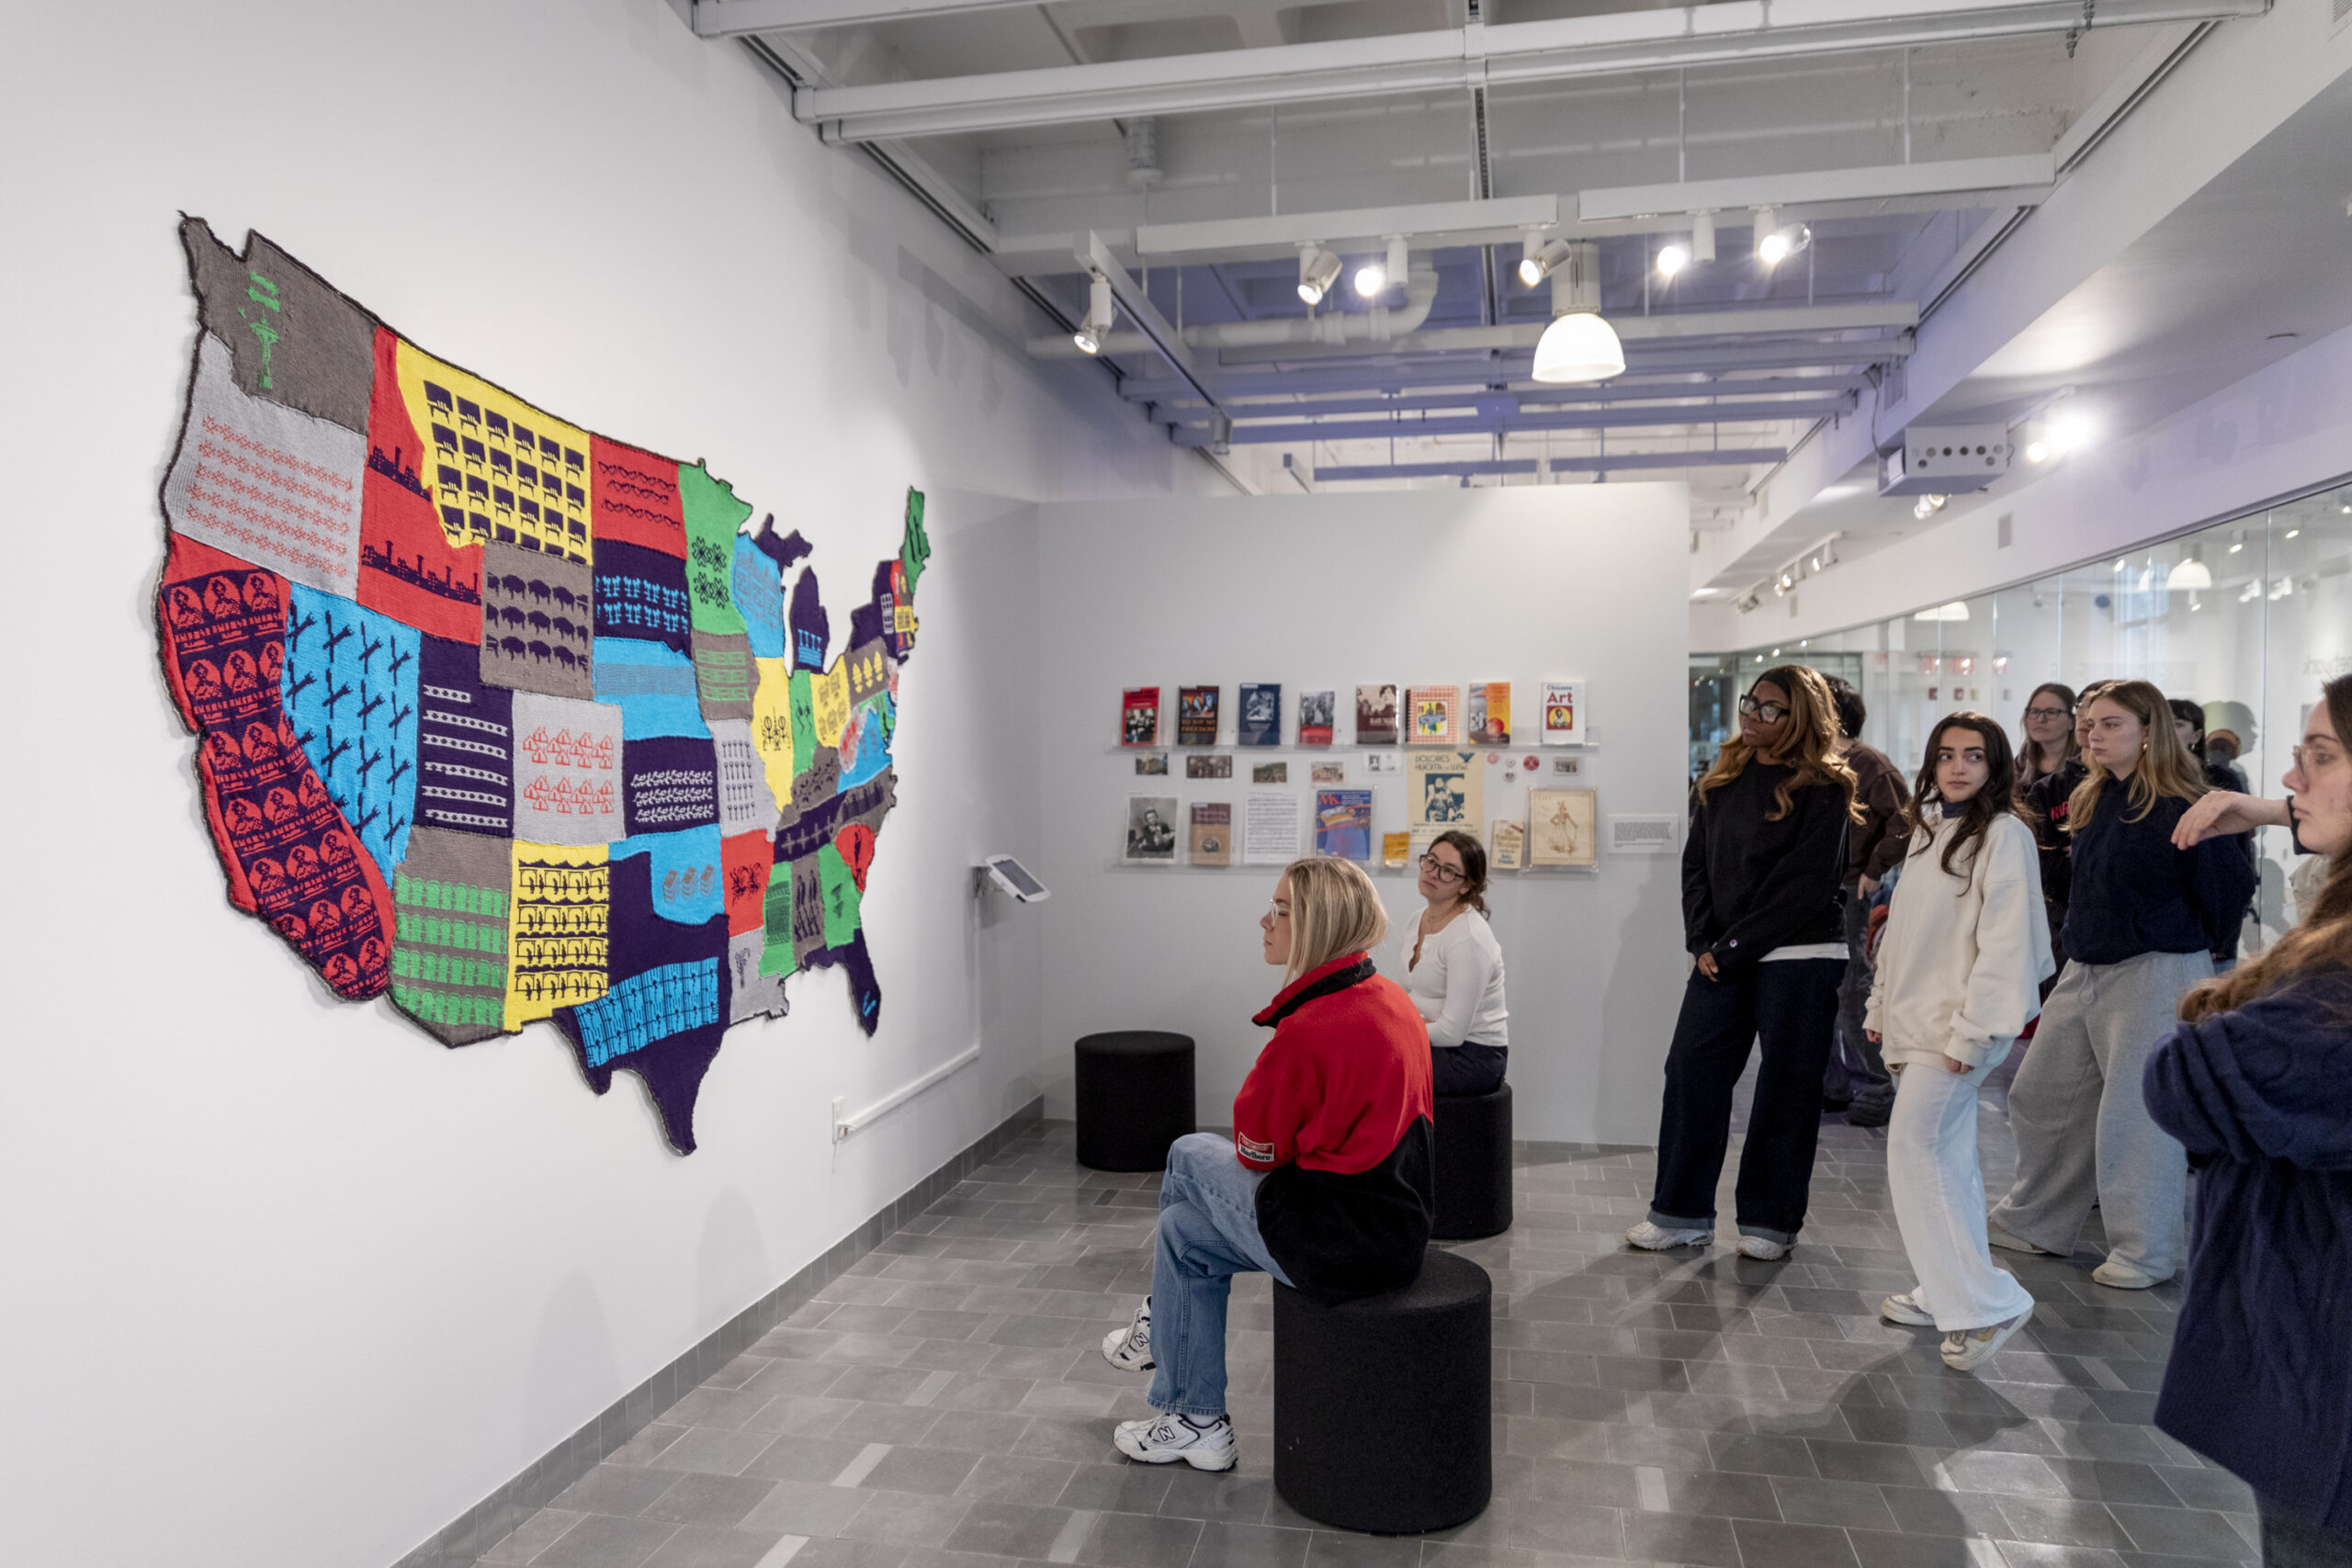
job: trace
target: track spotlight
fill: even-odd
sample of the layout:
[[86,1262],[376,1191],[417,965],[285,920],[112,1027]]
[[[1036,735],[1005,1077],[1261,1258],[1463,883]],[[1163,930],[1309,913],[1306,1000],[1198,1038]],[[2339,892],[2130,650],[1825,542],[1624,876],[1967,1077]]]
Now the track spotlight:
[[2096,434],[2088,420],[2080,412],[2062,408],[2046,412],[2029,425],[2022,453],[2030,464],[2042,464],[2090,445]]
[[1710,210],[1702,210],[1693,215],[1690,251],[1691,261],[1700,264],[1712,264],[1716,258],[1715,228],[1714,213]]
[[1754,210],[1754,252],[1760,263],[1769,269],[1808,247],[1812,237],[1810,227],[1801,223],[1783,225],[1779,224],[1776,208],[1763,207]]
[[1658,273],[1665,278],[1671,279],[1687,267],[1692,259],[1690,248],[1681,243],[1669,243],[1657,251],[1656,264]]
[[1338,256],[1316,244],[1301,246],[1297,292],[1302,300],[1310,306],[1320,303],[1339,277],[1343,265]]
[[1922,494],[1915,503],[1914,517],[1924,522],[1944,508],[1948,502],[1949,497],[1939,494]]
[[1406,243],[1403,235],[1387,236],[1385,257],[1368,262],[1357,269],[1352,277],[1352,286],[1359,296],[1367,299],[1376,298],[1406,279],[1408,266]]
[[1518,276],[1523,286],[1532,288],[1541,283],[1569,258],[1573,249],[1567,240],[1555,239],[1538,245],[1530,235],[1527,250],[1518,266]]
[[1092,279],[1090,290],[1090,305],[1086,315],[1073,333],[1073,341],[1077,347],[1089,355],[1099,355],[1102,337],[1109,332],[1115,319],[1111,288],[1108,280],[1097,275]]

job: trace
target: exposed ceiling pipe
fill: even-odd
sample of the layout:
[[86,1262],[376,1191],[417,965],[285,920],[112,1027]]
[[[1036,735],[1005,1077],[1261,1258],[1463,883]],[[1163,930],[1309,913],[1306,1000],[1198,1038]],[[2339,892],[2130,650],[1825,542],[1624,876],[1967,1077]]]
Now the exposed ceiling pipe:
[[[1419,270],[1410,274],[1402,308],[1378,306],[1361,313],[1329,312],[1316,317],[1205,324],[1184,329],[1182,335],[1186,346],[1196,348],[1258,347],[1290,344],[1393,344],[1418,331],[1428,317],[1439,288],[1436,273]],[[1033,358],[1078,357],[1081,353],[1066,334],[1028,338],[1026,350]],[[1112,333],[1102,337],[1100,353],[1110,355],[1144,351],[1152,346],[1141,333]]]

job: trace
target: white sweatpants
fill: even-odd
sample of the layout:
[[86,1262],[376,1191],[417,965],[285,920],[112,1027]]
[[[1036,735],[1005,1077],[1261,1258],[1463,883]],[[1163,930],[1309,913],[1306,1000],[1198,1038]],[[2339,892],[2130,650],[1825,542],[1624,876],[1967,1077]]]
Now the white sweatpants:
[[1897,1225],[1917,1281],[1913,1297],[1932,1314],[1941,1331],[1981,1328],[2007,1321],[2032,1305],[2032,1298],[2012,1273],[1994,1267],[1987,1244],[1985,1199],[1977,1144],[1978,1085],[2007,1055],[1996,1049],[1984,1064],[1965,1074],[1955,1074],[1935,1063],[1913,1061],[1900,1066],[1887,1141],[1890,1191]]

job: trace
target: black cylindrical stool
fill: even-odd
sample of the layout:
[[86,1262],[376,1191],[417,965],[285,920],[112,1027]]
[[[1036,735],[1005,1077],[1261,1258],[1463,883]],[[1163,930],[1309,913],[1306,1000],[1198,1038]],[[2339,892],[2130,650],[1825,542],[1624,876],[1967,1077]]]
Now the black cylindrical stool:
[[1403,1290],[1325,1308],[1279,1282],[1275,1288],[1274,1485],[1283,1499],[1311,1519],[1350,1529],[1395,1536],[1450,1528],[1483,1513],[1491,1496],[1491,1280],[1478,1265],[1431,1247],[1416,1282]]
[[1075,1045],[1076,1155],[1081,1165],[1106,1171],[1147,1171],[1165,1168],[1168,1147],[1177,1138],[1195,1132],[1193,1039],[1179,1033],[1138,1031],[1098,1033],[1080,1038]]
[[1483,1095],[1438,1095],[1434,1102],[1435,1148],[1433,1165],[1437,1208],[1432,1234],[1438,1239],[1461,1240],[1489,1236],[1509,1229],[1512,1222],[1512,1091],[1508,1082]]

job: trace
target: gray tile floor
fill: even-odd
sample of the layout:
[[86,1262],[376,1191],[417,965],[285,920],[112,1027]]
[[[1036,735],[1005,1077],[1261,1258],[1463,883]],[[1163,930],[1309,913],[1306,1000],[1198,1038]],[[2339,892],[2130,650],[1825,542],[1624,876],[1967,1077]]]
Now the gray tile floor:
[[[1512,1230],[1461,1247],[1495,1279],[1495,1501],[1473,1524],[1424,1538],[1380,1539],[1319,1529],[1287,1507],[1271,1486],[1272,1300],[1263,1275],[1238,1282],[1229,1350],[1241,1465],[1227,1476],[1125,1463],[1108,1440],[1114,1421],[1145,1415],[1143,1377],[1114,1372],[1096,1347],[1147,1288],[1157,1178],[1091,1173],[1075,1165],[1070,1127],[1049,1123],[1004,1151],[480,1561],[548,1568],[694,1564],[808,1568],[1006,1568],[1012,1559],[1115,1568],[1555,1568],[1631,1560],[1724,1568],[2188,1568],[2257,1558],[2249,1493],[2148,1425],[2170,1340],[2177,1288],[2113,1292],[2090,1281],[2091,1246],[2071,1261],[2004,1257],[2039,1298],[2037,1319],[1979,1378],[1943,1368],[1933,1333],[1881,1323],[1876,1302],[1911,1284],[1887,1204],[1883,1134],[1825,1124],[1805,1237],[1788,1261],[1762,1265],[1729,1252],[1630,1255],[1619,1233],[1646,1210],[1649,1151],[1523,1145]],[[1982,1117],[1988,1179],[1998,1191],[2014,1158],[1996,1088]]]

